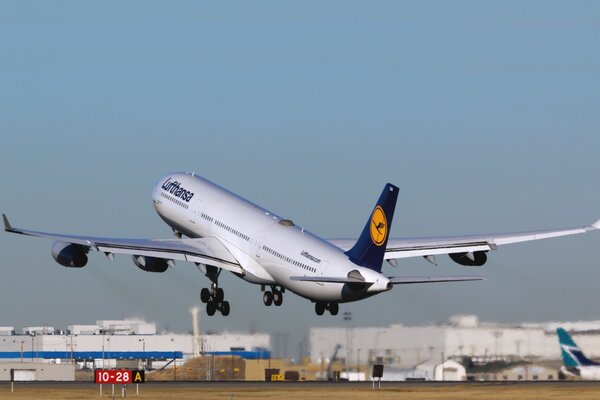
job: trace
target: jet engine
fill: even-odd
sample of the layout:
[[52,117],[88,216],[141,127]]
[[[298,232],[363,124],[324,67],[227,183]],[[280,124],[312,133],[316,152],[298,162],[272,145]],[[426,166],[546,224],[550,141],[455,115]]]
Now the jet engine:
[[486,263],[487,259],[486,251],[477,251],[473,252],[452,253],[448,256],[455,262],[461,265],[468,266],[481,266]]
[[139,268],[145,271],[150,272],[165,272],[170,265],[172,266],[173,261],[160,258],[145,256],[133,255],[132,258],[135,265]]
[[63,266],[67,267],[80,268],[86,265],[88,260],[87,253],[89,248],[85,246],[58,241],[53,243],[51,250],[52,256],[56,262]]

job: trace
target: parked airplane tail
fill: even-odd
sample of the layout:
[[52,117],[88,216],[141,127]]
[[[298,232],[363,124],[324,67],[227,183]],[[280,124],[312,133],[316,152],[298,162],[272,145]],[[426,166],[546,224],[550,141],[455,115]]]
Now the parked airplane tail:
[[572,339],[570,335],[562,328],[557,328],[557,333],[561,350],[564,366],[568,368],[571,367],[576,367],[598,365],[600,364],[593,361],[586,357],[582,351]]
[[351,261],[358,265],[380,272],[381,271],[390,229],[393,217],[399,190],[398,187],[388,183],[384,188],[359,238],[353,247],[345,253]]

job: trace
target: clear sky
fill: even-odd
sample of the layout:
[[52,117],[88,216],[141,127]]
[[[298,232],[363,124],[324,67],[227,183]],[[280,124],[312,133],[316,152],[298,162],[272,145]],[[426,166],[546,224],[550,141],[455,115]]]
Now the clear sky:
[[[157,2],[18,2],[0,2],[0,211],[8,213],[14,226],[48,231],[123,237],[170,238],[170,229],[158,219],[151,206],[151,189],[161,175],[175,170],[193,171],[325,237],[357,237],[385,182],[392,182],[402,188],[391,235],[397,237],[503,232],[585,225],[600,217],[600,3],[591,1],[459,1]],[[352,311],[355,325],[440,322],[457,313],[477,313],[483,319],[505,321],[599,318],[600,234],[595,234],[499,248],[483,269],[467,269],[439,256],[437,268],[419,258],[400,261],[398,270],[386,266],[388,275],[443,274],[481,274],[491,278],[487,282],[406,286],[365,301],[341,306],[341,312]],[[96,320],[140,316],[176,331],[190,330],[189,306],[199,303],[198,291],[209,283],[191,264],[181,263],[163,275],[139,271],[125,255],[111,262],[96,252],[83,270],[68,270],[52,261],[49,241],[4,234],[0,237],[2,306],[0,325],[92,323]],[[229,317],[200,318],[204,329],[256,329],[302,336],[310,326],[343,325],[341,317],[316,317],[311,303],[288,293],[282,308],[264,308],[259,288],[228,275],[222,282],[233,309]]]

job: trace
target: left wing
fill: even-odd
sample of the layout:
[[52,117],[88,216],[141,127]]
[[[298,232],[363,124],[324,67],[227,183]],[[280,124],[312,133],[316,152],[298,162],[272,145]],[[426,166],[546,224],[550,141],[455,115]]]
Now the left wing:
[[[591,225],[583,227],[515,233],[448,237],[428,238],[389,239],[384,258],[387,260],[423,256],[433,256],[439,254],[468,253],[483,251],[496,250],[497,246],[508,244],[586,233],[593,230],[600,229],[600,219]],[[345,250],[350,249],[355,241],[345,239],[339,240],[333,239],[331,243]]]
[[104,252],[107,256],[117,253],[160,258],[164,259],[185,261],[210,265],[240,274],[245,274],[239,263],[218,239],[210,237],[198,239],[126,239],[85,236],[67,235],[26,230],[12,227],[6,216],[3,213],[4,230],[7,232],[50,239],[61,242],[79,245],[85,247],[87,251],[92,250]]

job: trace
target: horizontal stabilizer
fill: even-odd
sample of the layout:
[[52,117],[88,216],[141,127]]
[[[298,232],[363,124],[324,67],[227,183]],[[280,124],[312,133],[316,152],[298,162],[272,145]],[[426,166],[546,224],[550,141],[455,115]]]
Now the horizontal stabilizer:
[[367,284],[371,284],[374,282],[366,282],[360,278],[352,277],[334,277],[312,276],[293,276],[289,280],[296,281],[317,282],[326,283],[356,283]]
[[389,277],[391,284],[404,284],[427,283],[449,282],[472,281],[477,281],[486,280],[486,277],[474,276],[416,276],[412,277]]
[[[415,276],[409,277],[389,277],[391,283],[396,284],[432,283],[445,282],[472,281],[477,281],[486,280],[486,277],[474,276]],[[336,277],[302,276],[292,276],[289,280],[298,281],[330,283],[355,283],[372,284],[375,282],[367,282],[358,278],[352,277]]]

